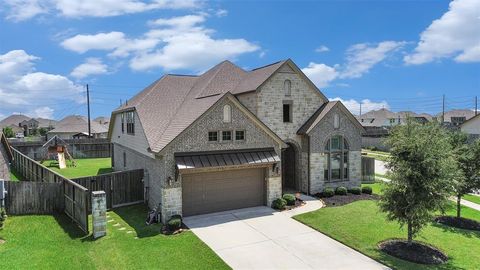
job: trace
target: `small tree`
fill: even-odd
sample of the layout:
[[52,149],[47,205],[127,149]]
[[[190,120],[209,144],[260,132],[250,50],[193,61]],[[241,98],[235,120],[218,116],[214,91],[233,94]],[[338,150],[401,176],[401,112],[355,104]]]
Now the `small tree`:
[[476,189],[480,189],[480,139],[469,145],[467,135],[461,132],[453,132],[451,135],[451,142],[453,149],[452,154],[457,164],[459,173],[456,175],[456,179],[454,187],[454,191],[457,201],[457,218],[461,218],[461,199],[464,195],[469,193]]
[[16,137],[15,136],[15,135],[12,128],[10,127],[4,127],[3,130],[2,129],[4,135],[8,138]]
[[48,130],[46,128],[42,127],[39,129],[39,133],[41,136],[45,136],[47,134]]
[[386,212],[388,220],[395,220],[399,222],[401,227],[407,224],[408,236],[408,243],[412,243],[413,239],[426,224],[431,221],[435,212],[444,208],[452,191],[452,174],[455,170],[455,165],[450,154],[451,147],[446,132],[436,123],[421,125],[408,118],[406,125],[398,126],[394,128],[386,142],[391,148],[391,158],[387,164],[391,172],[391,181],[386,187],[379,203],[381,211]]

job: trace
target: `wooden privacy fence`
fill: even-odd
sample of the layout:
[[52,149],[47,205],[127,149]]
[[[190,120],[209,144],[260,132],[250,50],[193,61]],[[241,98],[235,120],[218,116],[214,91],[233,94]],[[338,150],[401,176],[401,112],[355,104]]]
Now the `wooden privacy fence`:
[[89,214],[88,207],[90,199],[90,194],[88,189],[68,179],[64,179],[63,184],[64,202],[65,206],[64,211],[66,215],[70,217],[73,221],[77,223],[82,230],[88,234],[89,230],[88,215]]
[[375,159],[370,157],[362,156],[361,164],[362,170],[362,174],[361,179],[363,183],[371,183],[375,182]]
[[61,182],[66,178],[44,166],[20,152],[20,151],[12,147],[13,160],[12,161],[12,166],[18,173],[22,175],[24,179],[28,181],[41,182],[57,183]]
[[[107,207],[109,209],[135,203],[139,203],[144,201],[144,188],[143,181],[144,173],[143,169],[136,169],[138,170],[133,170],[117,172],[88,177],[76,178],[71,180],[88,189],[90,192],[102,190],[106,192]],[[90,203],[89,208],[90,210]]]
[[64,211],[64,201],[62,187],[62,183],[45,183],[37,182],[19,181],[15,182],[11,181],[5,181],[5,186],[8,193],[5,199],[5,204],[8,214],[16,215],[29,214],[49,214]]

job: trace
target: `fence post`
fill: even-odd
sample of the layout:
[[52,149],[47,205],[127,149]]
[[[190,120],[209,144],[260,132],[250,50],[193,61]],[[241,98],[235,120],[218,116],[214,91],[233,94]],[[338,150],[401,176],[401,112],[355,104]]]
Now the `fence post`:
[[93,236],[95,239],[106,235],[107,224],[106,211],[107,211],[106,204],[106,195],[105,191],[93,191],[91,200],[92,210],[93,232]]

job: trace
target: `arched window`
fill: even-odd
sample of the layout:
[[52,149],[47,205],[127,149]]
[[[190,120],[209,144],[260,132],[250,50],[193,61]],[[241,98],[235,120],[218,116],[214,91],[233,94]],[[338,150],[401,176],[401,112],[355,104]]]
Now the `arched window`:
[[291,81],[289,80],[285,80],[284,83],[284,92],[285,96],[291,96]]
[[347,141],[343,136],[339,135],[334,135],[326,142],[324,150],[326,159],[324,165],[324,177],[325,181],[332,181],[347,180],[349,179],[348,166],[348,157],[349,145]]
[[232,114],[231,110],[231,106],[229,105],[225,105],[223,109],[223,122],[228,123],[232,122],[231,121],[231,114]]

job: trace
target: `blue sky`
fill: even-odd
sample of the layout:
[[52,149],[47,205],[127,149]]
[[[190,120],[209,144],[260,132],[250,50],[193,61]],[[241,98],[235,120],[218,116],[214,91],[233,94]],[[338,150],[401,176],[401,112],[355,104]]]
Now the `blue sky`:
[[4,0],[0,7],[0,118],[15,112],[35,116],[61,118],[70,114],[86,114],[84,84],[90,84],[93,116],[108,115],[123,100],[129,98],[165,73],[198,74],[226,58],[243,68],[250,69],[290,57],[330,99],[342,99],[352,112],[357,113],[362,102],[363,111],[385,107],[394,111],[405,110],[433,113],[441,112],[442,94],[446,95],[447,109],[460,108],[474,108],[474,95],[480,95],[480,0],[430,1],[225,1],[208,2],[189,0],[176,1],[164,0],[94,0],[72,1],[64,0],[28,1]]

